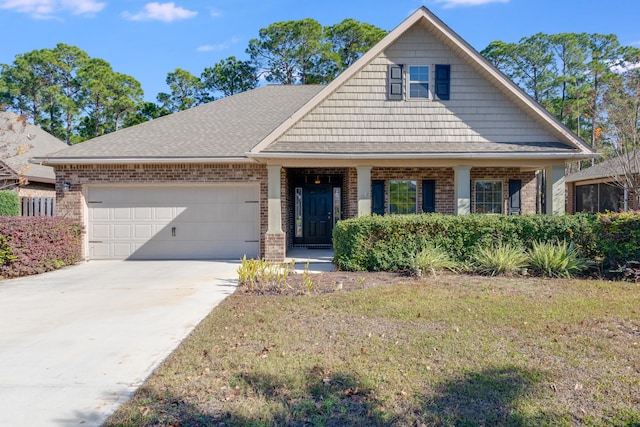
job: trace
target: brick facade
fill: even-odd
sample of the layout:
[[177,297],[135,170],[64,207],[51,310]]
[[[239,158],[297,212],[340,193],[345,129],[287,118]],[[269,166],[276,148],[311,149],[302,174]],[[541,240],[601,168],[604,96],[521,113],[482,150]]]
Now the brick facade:
[[[373,167],[371,174],[372,180],[415,180],[417,184],[417,213],[422,212],[422,180],[435,180],[436,184],[436,190],[435,207],[437,213],[450,214],[454,214],[454,172],[452,168],[383,168]],[[389,184],[385,185],[385,212],[389,212]]]
[[[69,165],[57,167],[57,177],[56,190],[58,215],[80,221],[84,220],[85,200],[82,192],[85,185],[106,184],[157,184],[238,183],[255,182],[260,184],[260,256],[271,261],[282,261],[285,257],[287,248],[293,245],[294,224],[293,199],[294,179],[298,176],[332,176],[341,178],[341,215],[343,219],[356,217],[358,209],[357,190],[357,171],[355,167],[336,168],[282,169],[281,174],[282,220],[283,234],[267,233],[268,212],[267,193],[267,170],[264,165],[252,164],[134,164],[130,165]],[[415,180],[417,184],[418,212],[422,210],[422,180],[436,180],[436,212],[452,215],[454,211],[454,170],[450,168],[422,168],[372,167],[371,180]],[[499,179],[503,181],[505,213],[508,195],[508,179],[522,179],[522,213],[527,214],[536,213],[536,181],[535,172],[522,172],[516,168],[471,168],[471,179]],[[385,209],[388,210],[388,184],[385,189]],[[68,192],[62,191],[65,183],[71,184]]]
[[[537,190],[536,175],[535,171],[523,172],[516,168],[471,168],[471,179],[473,183],[476,180],[501,180],[503,184],[503,212],[507,214],[508,190],[508,181],[511,179],[518,179],[522,181],[521,196],[521,206],[522,214],[536,214],[536,196]],[[472,192],[471,196],[472,202],[472,212],[474,212],[475,188],[472,184]]]
[[[268,217],[267,206],[267,170],[264,165],[252,164],[133,164],[121,165],[114,165],[66,165],[56,167],[56,181],[57,215],[67,217],[80,222],[84,221],[84,207],[83,186],[90,184],[169,184],[182,183],[187,184],[210,183],[238,183],[255,182],[260,184],[260,253],[263,257],[265,253],[265,237]],[[63,185],[68,182],[71,186],[69,192],[63,192]]]

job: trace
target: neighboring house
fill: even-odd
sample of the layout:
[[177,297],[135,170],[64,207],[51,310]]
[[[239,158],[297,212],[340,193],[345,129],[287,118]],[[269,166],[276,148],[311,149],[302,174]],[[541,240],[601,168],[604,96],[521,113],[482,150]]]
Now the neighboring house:
[[595,156],[591,149],[522,91],[423,6],[335,80],[326,86],[266,86],[93,139],[41,160],[57,169],[58,213],[84,222],[87,231],[86,250],[87,258],[238,258],[244,255],[282,262],[288,248],[297,245],[324,247],[331,244],[332,230],[337,220],[370,214],[437,212],[448,214],[485,213],[536,214],[536,172],[546,170],[546,213],[565,213],[565,162]]
[[[566,177],[567,189],[567,211],[572,214],[578,212],[604,212],[609,211],[616,212],[640,209],[640,205],[637,198],[633,196],[633,191],[625,191],[625,184],[629,188],[637,187],[640,182],[638,175],[640,171],[640,153],[630,153],[625,157],[613,157],[595,165],[571,174]],[[625,179],[627,174],[633,178],[629,180]]]
[[25,121],[15,114],[8,112],[0,112],[0,189],[17,189],[20,197],[55,197],[55,173],[53,167],[36,164],[32,164],[28,161],[33,157],[41,157],[68,147],[65,143],[38,127]]

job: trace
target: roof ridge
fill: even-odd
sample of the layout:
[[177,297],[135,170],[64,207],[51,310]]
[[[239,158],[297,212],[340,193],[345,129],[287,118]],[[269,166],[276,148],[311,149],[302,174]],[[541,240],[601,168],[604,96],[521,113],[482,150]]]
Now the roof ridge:
[[533,114],[551,127],[559,141],[564,144],[580,150],[583,154],[593,154],[593,150],[589,146],[520,88],[510,79],[494,66],[467,42],[434,14],[426,6],[422,6],[397,26],[360,58],[293,114],[277,128],[261,141],[254,146],[248,154],[249,156],[257,154],[276,141],[348,81],[398,39],[407,31],[422,20],[426,20],[439,33],[455,44],[460,50],[457,54],[464,54],[464,58],[467,62],[471,60],[488,72],[498,86],[498,90],[511,93],[530,112],[525,111],[526,115]]

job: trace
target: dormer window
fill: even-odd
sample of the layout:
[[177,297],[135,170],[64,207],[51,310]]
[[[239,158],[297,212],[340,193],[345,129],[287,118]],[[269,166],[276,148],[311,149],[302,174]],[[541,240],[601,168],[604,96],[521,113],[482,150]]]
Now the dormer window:
[[409,98],[414,99],[429,99],[429,66],[409,66]]

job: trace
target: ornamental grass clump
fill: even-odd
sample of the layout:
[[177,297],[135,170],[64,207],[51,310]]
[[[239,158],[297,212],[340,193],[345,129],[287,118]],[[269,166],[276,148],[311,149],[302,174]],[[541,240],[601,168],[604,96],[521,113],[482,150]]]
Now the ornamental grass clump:
[[575,274],[583,271],[590,265],[582,258],[578,249],[574,244],[563,241],[564,242],[533,242],[531,249],[528,250],[528,264],[533,274],[551,277],[570,277]]
[[451,258],[445,249],[437,245],[429,245],[415,255],[412,261],[412,267],[414,270],[418,270],[424,273],[429,272],[435,276],[437,271],[449,270],[455,272],[459,271],[459,265],[453,260]]
[[271,291],[281,291],[286,287],[290,288],[286,281],[288,276],[295,271],[295,262],[287,263],[270,263],[263,259],[247,259],[245,255],[241,261],[241,265],[237,269],[239,286],[243,288],[250,293],[259,293]]
[[476,273],[494,276],[499,275],[511,275],[519,273],[523,271],[527,264],[527,255],[522,247],[506,243],[501,243],[486,247],[476,247],[476,251],[471,255],[471,265],[470,269]]

